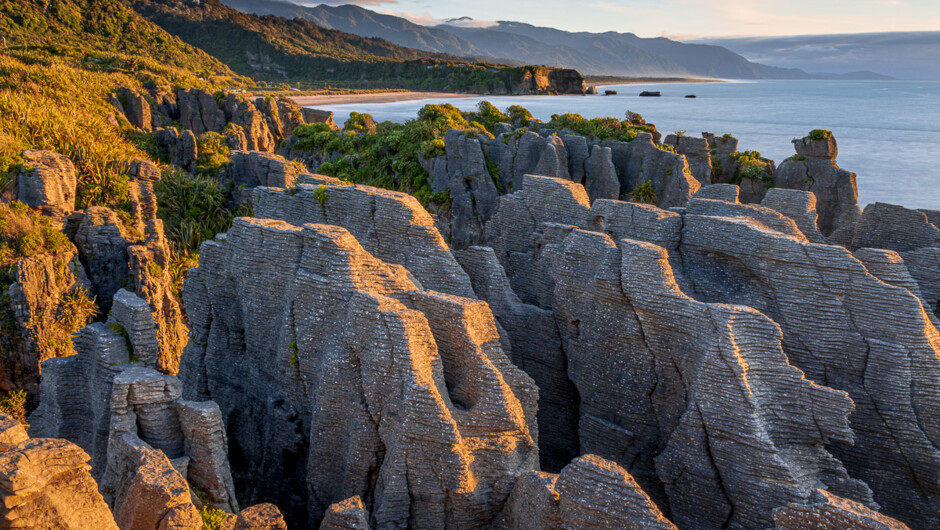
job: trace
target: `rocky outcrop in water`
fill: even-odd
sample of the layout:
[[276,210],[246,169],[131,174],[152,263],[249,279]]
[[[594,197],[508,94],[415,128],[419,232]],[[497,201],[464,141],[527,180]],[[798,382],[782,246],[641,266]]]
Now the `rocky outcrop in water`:
[[59,220],[73,211],[75,206],[77,180],[74,166],[69,158],[51,151],[37,150],[27,150],[22,153],[24,162],[16,179],[16,199],[33,208],[41,210],[44,214]]

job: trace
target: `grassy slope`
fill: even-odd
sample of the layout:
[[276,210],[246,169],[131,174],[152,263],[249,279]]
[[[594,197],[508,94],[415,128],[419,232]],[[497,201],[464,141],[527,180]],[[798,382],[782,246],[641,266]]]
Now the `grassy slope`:
[[[330,29],[324,29],[307,20],[245,14],[221,4],[218,0],[204,0],[197,4],[181,0],[126,0],[130,6],[171,33],[219,58],[240,74],[249,75],[259,80],[299,82],[314,88],[328,86],[366,88],[404,88],[426,90],[503,93],[507,91],[522,79],[525,72],[520,68],[470,63],[467,59],[401,47],[381,39],[362,37]],[[256,68],[260,57],[264,57],[267,68]]]
[[108,117],[114,110],[106,98],[118,86],[140,87],[144,83],[201,86],[216,84],[243,84],[244,80],[219,61],[172,36],[115,0],[52,0],[47,3],[34,0],[0,2],[0,33],[5,37],[5,46],[0,49],[0,173],[4,185],[9,186],[9,173],[16,170],[24,149],[50,149],[70,156],[79,172],[79,208],[97,204],[121,207],[126,205],[126,160],[144,155],[134,144],[126,130]]

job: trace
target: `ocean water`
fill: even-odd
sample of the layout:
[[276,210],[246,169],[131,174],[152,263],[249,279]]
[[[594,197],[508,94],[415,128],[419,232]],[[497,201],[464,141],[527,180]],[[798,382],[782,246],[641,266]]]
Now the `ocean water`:
[[[690,136],[705,131],[721,134],[730,133],[739,138],[739,150],[756,150],[779,163],[796,152],[790,142],[816,128],[832,129],[839,146],[838,166],[856,173],[861,203],[888,202],[915,208],[940,209],[940,82],[873,81],[759,81],[749,82],[630,85],[602,87],[619,91],[617,96],[560,96],[464,97],[375,104],[348,104],[317,107],[334,111],[337,123],[343,123],[352,111],[370,113],[379,121],[389,120],[401,122],[414,118],[421,107],[429,103],[449,102],[464,110],[471,109],[484,98],[502,109],[516,103],[528,108],[536,118],[547,120],[555,113],[575,112],[587,117],[610,116],[623,117],[626,110],[638,112],[665,134],[682,129]],[[661,91],[661,98],[638,97],[642,90]],[[688,94],[696,94],[696,99],[684,98]]]

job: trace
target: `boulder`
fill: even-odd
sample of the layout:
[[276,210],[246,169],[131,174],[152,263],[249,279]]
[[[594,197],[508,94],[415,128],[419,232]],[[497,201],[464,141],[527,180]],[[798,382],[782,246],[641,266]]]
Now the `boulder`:
[[39,150],[27,150],[22,153],[24,162],[17,177],[16,199],[31,207],[39,209],[46,215],[59,219],[71,213],[75,207],[77,179],[75,169],[69,158],[51,151]]
[[330,505],[320,526],[320,530],[369,530],[369,515],[368,511],[363,504],[359,496],[355,496],[343,501]]
[[334,113],[331,111],[323,110],[306,107],[302,107],[303,120],[308,124],[315,124],[322,123],[327,125],[332,130],[337,131],[341,128],[333,121]]
[[119,91],[126,101],[123,109],[126,117],[132,126],[142,131],[149,132],[153,130],[151,108],[150,104],[146,98],[132,89],[122,87]]
[[164,529],[197,530],[203,528],[200,515],[192,500],[189,485],[162,452],[147,448],[142,448],[139,457],[139,465],[131,471],[131,477],[124,482],[124,487],[117,491],[114,506],[114,517],[119,527],[125,529],[159,530]]
[[89,473],[88,455],[77,446],[65,440],[40,438],[26,440],[19,436],[20,440],[16,445],[0,452],[0,526],[7,528],[61,528],[117,530],[117,525],[94,480]]
[[128,171],[132,179],[138,180],[144,182],[156,183],[162,179],[162,172],[159,166],[151,161],[146,159],[142,159],[138,158],[130,161]]
[[276,154],[254,151],[234,151],[231,155],[231,161],[229,167],[229,174],[237,187],[243,185],[247,187],[266,186],[280,188],[285,188],[293,186],[301,169],[295,164]]

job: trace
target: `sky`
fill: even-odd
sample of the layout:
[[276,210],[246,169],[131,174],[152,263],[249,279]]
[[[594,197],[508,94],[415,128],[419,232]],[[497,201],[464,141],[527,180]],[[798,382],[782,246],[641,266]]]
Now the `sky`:
[[432,2],[425,0],[293,0],[308,5],[327,3],[334,5],[354,3],[373,10],[405,17],[422,24],[431,25],[447,19],[470,16],[478,26],[497,20],[512,20],[573,31],[601,32],[606,31],[631,32],[643,37],[665,36],[678,39],[717,36],[753,36],[851,33],[897,31],[940,31],[940,0],[717,0],[709,2],[701,0],[610,0],[604,1],[580,0],[443,0]]

